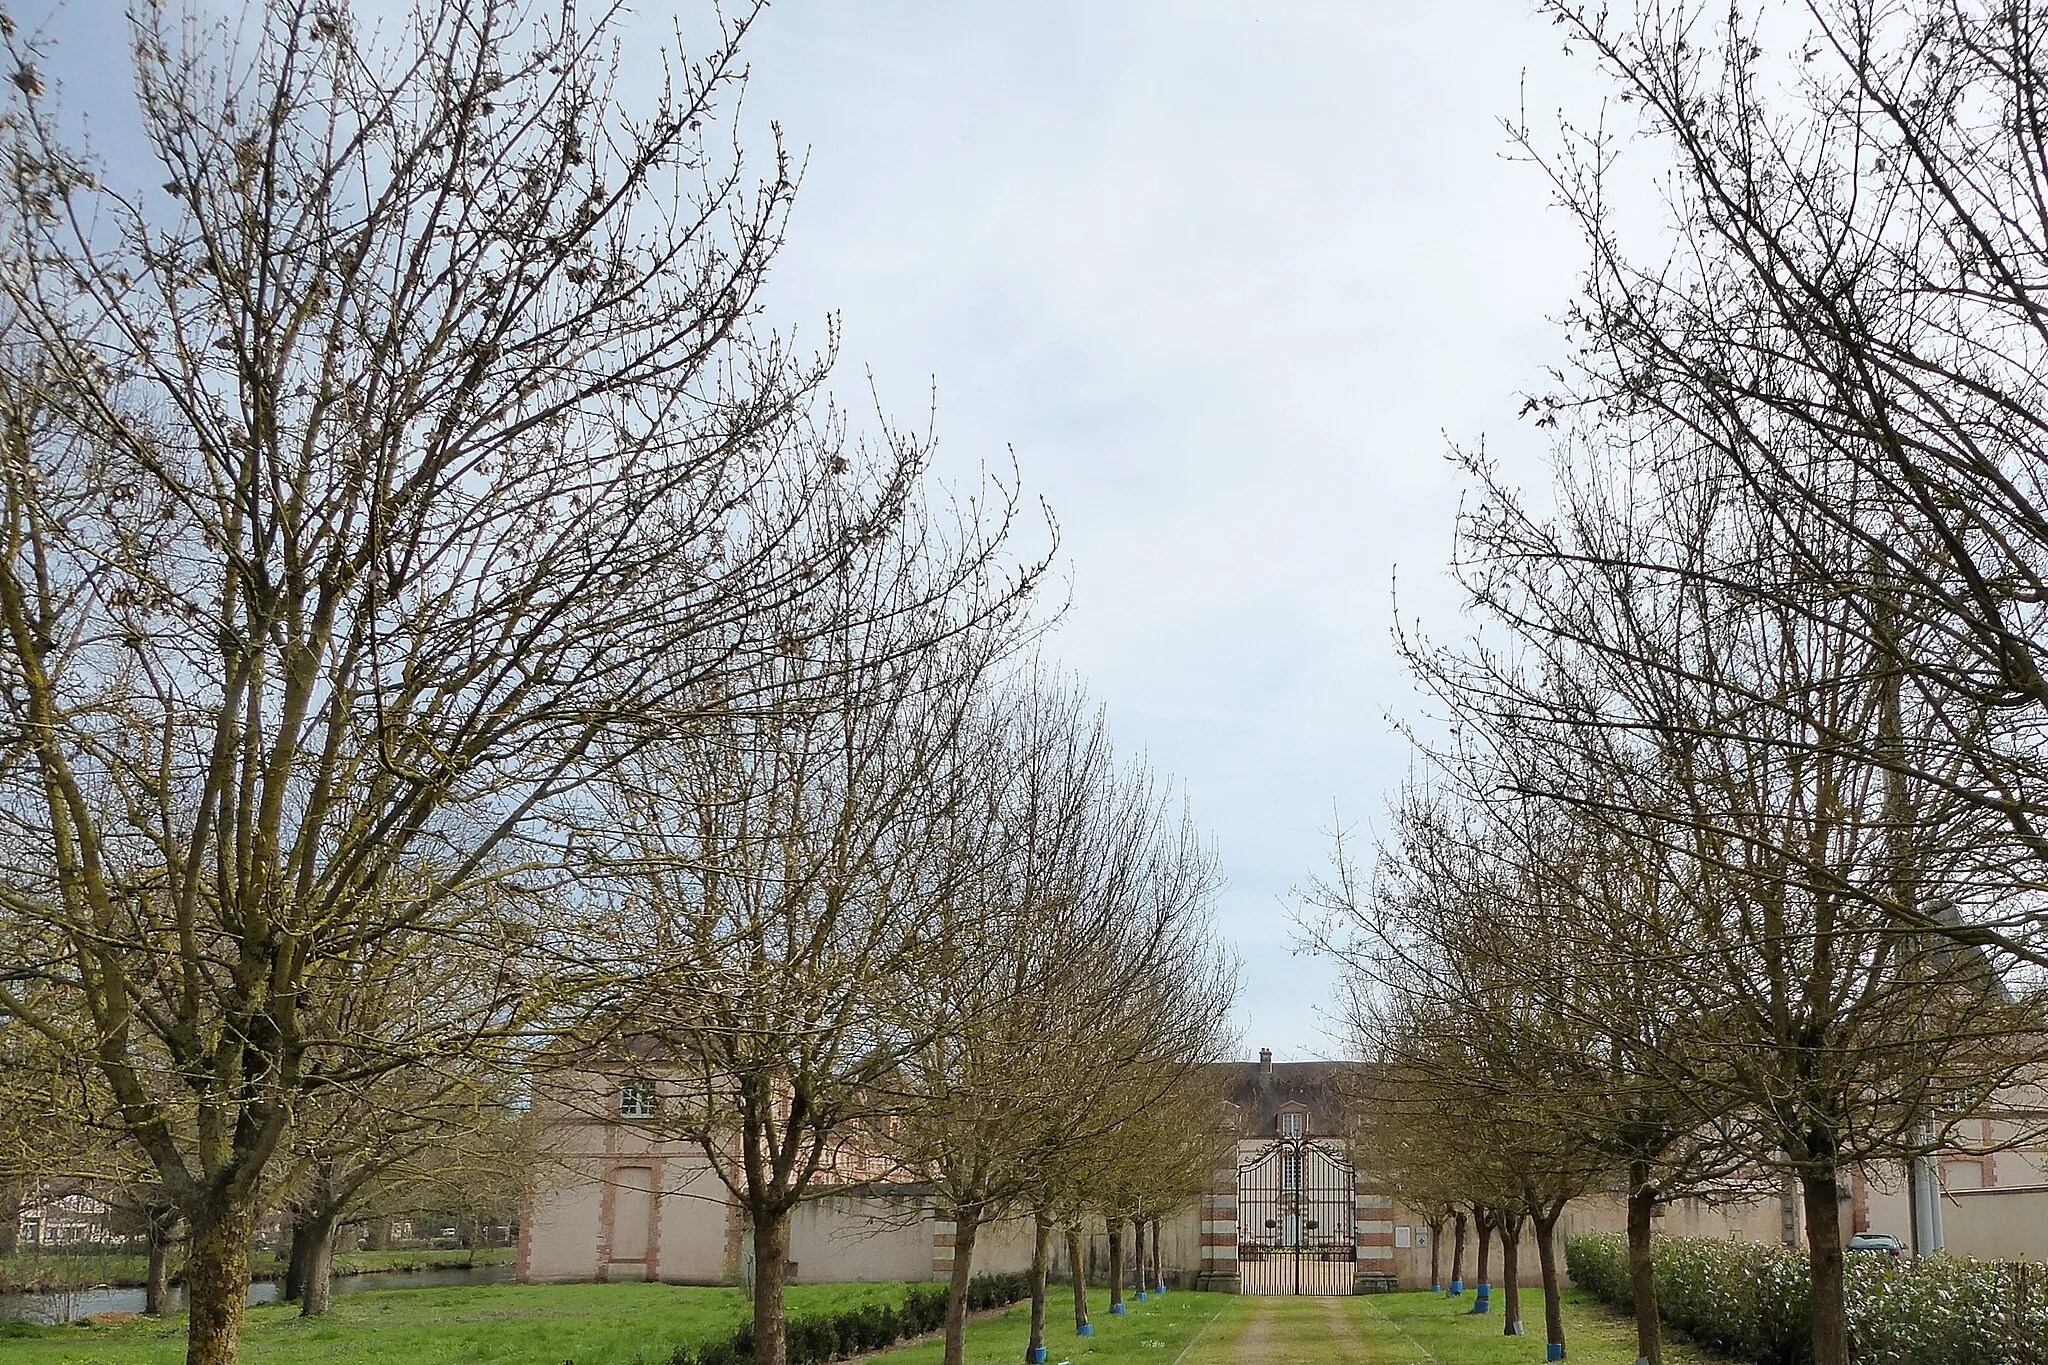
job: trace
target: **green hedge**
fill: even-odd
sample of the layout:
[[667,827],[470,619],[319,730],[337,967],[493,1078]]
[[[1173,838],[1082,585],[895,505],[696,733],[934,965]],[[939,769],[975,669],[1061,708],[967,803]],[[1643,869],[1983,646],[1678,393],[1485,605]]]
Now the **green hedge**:
[[[945,1322],[947,1287],[933,1284],[911,1286],[901,1305],[871,1304],[834,1313],[797,1316],[786,1320],[788,1365],[816,1365],[885,1348],[898,1341],[938,1331]],[[745,1365],[752,1360],[754,1342],[751,1324],[737,1329],[731,1336],[675,1350],[668,1365]],[[967,1304],[973,1311],[1003,1306],[1029,1296],[1029,1275],[1016,1273],[975,1276],[968,1285]]]
[[[2048,1365],[2048,1266],[1935,1257],[1914,1265],[1877,1255],[1849,1255],[1846,1290],[1852,1355],[1868,1365]],[[1811,1365],[1809,1272],[1804,1252],[1764,1244],[1704,1238],[1656,1239],[1652,1248],[1661,1319],[1707,1346],[1758,1365]],[[1619,1308],[1633,1307],[1624,1237],[1600,1235],[1567,1239],[1567,1267],[1574,1283]]]

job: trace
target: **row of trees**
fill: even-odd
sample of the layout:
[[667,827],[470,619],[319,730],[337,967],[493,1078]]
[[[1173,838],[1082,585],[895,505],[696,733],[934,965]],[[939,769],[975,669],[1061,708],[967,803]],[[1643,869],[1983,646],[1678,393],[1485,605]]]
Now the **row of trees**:
[[[1453,565],[1479,629],[1446,643],[1406,629],[1402,647],[1434,711],[1417,735],[1425,756],[1369,877],[1341,860],[1324,893],[1333,945],[1356,966],[1353,1022],[1382,1059],[1401,1121],[1449,1126],[1395,1154],[1437,1198],[1474,1202],[1511,1231],[1526,1213],[1553,1283],[1546,1216],[1590,1188],[1625,1191],[1642,1356],[1659,1358],[1648,1233],[1661,1202],[1789,1181],[1799,1189],[1812,1272],[1814,1360],[1846,1362],[1840,1201],[1846,1171],[1982,1141],[1974,1117],[1998,1088],[2042,1074],[2043,996],[2041,586],[2044,576],[2040,257],[2048,216],[2038,195],[2048,15],[2031,5],[1816,0],[1800,7],[1642,6],[1633,18],[1566,2],[1545,6],[1571,40],[1601,61],[1635,126],[1518,137],[1584,227],[1592,264],[1572,322],[1576,362],[1529,411],[1556,436],[1554,481],[1540,499],[1517,492],[1481,454],[1459,457],[1472,487]],[[1666,152],[1663,231],[1643,237],[1623,170],[1650,147]]]
[[1118,1259],[1123,1225],[1183,1206],[1215,1160],[1216,1114],[1191,1112],[1203,1064],[1218,1057],[1235,980],[1209,929],[1216,861],[1169,793],[1142,763],[1117,763],[1102,718],[1073,686],[1030,670],[985,679],[985,660],[954,642],[907,656],[884,632],[859,632],[779,662],[791,684],[770,712],[694,728],[674,745],[643,753],[611,784],[624,846],[604,850],[583,886],[612,936],[607,966],[619,993],[595,993],[595,1017],[577,1030],[556,1104],[610,1105],[613,1087],[588,1085],[591,1067],[639,1067],[671,1079],[672,1096],[648,1126],[702,1149],[749,1221],[758,1358],[779,1359],[790,1217],[804,1200],[874,1179],[928,1183],[954,1229],[946,1358],[959,1361],[978,1233],[996,1221],[1029,1214],[1037,1225],[1036,1313],[1055,1227],[1074,1239],[1085,1216],[1108,1218]]
[[97,163],[49,88],[39,36],[0,21],[10,78],[0,128],[0,796],[0,1047],[37,1063],[34,1108],[98,1130],[185,1229],[190,1361],[235,1359],[258,1214],[289,1203],[309,1310],[321,1306],[330,1233],[374,1192],[506,1150],[537,1062],[611,1044],[636,1014],[697,1078],[680,1130],[700,1139],[754,1225],[759,1360],[782,1360],[779,1276],[788,1217],[842,1143],[886,1130],[906,1163],[937,1172],[970,1260],[975,1227],[1017,1208],[1071,1220],[1087,1203],[1133,1217],[1163,1198],[1115,1158],[1189,1067],[1211,1054],[1232,982],[1205,925],[1215,862],[1159,782],[1113,758],[1078,696],[1023,667],[1052,548],[1029,539],[1014,479],[936,493],[930,439],[880,420],[861,438],[829,398],[834,329],[812,348],[765,322],[760,303],[798,179],[784,148],[734,124],[754,6],[697,20],[649,99],[617,87],[621,13],[451,0],[378,25],[335,0],[262,0],[227,20],[175,6],[139,6],[131,22],[138,167]]

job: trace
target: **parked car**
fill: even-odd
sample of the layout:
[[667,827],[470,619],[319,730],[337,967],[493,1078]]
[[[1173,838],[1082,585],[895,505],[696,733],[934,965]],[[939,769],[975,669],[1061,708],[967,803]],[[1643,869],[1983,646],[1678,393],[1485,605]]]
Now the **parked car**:
[[1904,1250],[1899,1238],[1889,1234],[1865,1232],[1852,1235],[1846,1246],[1846,1251],[1882,1254],[1892,1259],[1898,1259]]

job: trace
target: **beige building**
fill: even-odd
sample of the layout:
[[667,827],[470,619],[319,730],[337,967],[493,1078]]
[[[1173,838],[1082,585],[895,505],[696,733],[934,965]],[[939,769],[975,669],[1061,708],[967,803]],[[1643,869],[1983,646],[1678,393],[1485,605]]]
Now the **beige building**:
[[[1162,1222],[1159,1254],[1169,1285],[1260,1293],[1348,1293],[1377,1288],[1428,1288],[1431,1233],[1423,1217],[1352,1168],[1342,1081],[1353,1063],[1277,1063],[1264,1051],[1259,1061],[1222,1065],[1232,1164],[1217,1169],[1200,1203]],[[655,1119],[668,1095],[660,1067],[644,1059],[624,1072],[580,1072],[535,1102],[553,1135],[520,1224],[518,1274],[522,1282],[639,1280],[697,1284],[738,1284],[752,1277],[744,1218],[699,1147],[662,1137]],[[888,1177],[877,1160],[851,1147],[837,1154],[828,1180],[846,1191],[807,1202],[793,1218],[790,1256],[794,1283],[943,1279],[952,1269],[952,1228],[925,1187]],[[1961,1256],[2048,1259],[2048,1151],[2035,1138],[2048,1124],[2048,1094],[2021,1090],[1979,1120],[1970,1151],[1957,1150],[1920,1166],[1940,1173],[1940,1216],[1931,1243]],[[1750,1200],[1674,1202],[1659,1214],[1661,1233],[1797,1244],[1803,1240],[1800,1202],[1790,1190],[1762,1189]],[[1842,1204],[1843,1231],[1888,1233],[1916,1246],[1905,1170],[1853,1171]],[[1028,1220],[984,1227],[976,1244],[976,1270],[998,1272],[1028,1269],[1033,1242]],[[1560,1233],[1622,1230],[1623,1200],[1616,1194],[1582,1200],[1566,1211]],[[1083,1252],[1092,1276],[1106,1260],[1106,1238],[1098,1231]],[[1537,1256],[1525,1242],[1521,1282],[1538,1283]],[[1064,1248],[1055,1244],[1054,1274],[1067,1277]]]
[[[548,1134],[520,1226],[517,1272],[520,1282],[591,1281],[654,1281],[683,1284],[734,1284],[750,1280],[752,1247],[743,1214],[699,1145],[665,1136],[658,1120],[663,1105],[678,1098],[677,1086],[657,1060],[645,1054],[630,1065],[574,1072],[557,1078],[535,1102]],[[795,1283],[920,1281],[951,1270],[951,1225],[936,1216],[929,1192],[913,1184],[886,1181],[888,1170],[850,1147],[835,1154],[823,1180],[848,1190],[802,1204],[791,1219],[790,1278]],[[990,1270],[1017,1269],[1017,1230],[1006,1226],[984,1231],[976,1265]],[[1023,1237],[1022,1264],[1029,1266],[1029,1234]]]
[[[1904,1165],[1882,1164],[1852,1170],[1844,1182],[1841,1209],[1843,1234],[1871,1233],[1892,1235],[1910,1252],[1920,1249],[1987,1260],[2048,1259],[2048,1087],[2022,1086],[2005,1093],[1982,1115],[1965,1122],[1956,1147],[1918,1164],[1924,1178],[1938,1178],[1940,1197],[1929,1208],[1940,1210],[1932,1228],[1915,1229],[1910,1174]],[[1805,1243],[1804,1208],[1795,1186],[1760,1188],[1752,1198],[1716,1201],[1676,1200],[1659,1211],[1655,1229],[1663,1236],[1724,1238],[1793,1245]],[[1415,1213],[1399,1207],[1394,1269],[1403,1287],[1427,1287],[1429,1280],[1428,1230]],[[1625,1200],[1619,1192],[1576,1201],[1560,1222],[1560,1237],[1590,1232],[1622,1232],[1625,1226]],[[1535,1257],[1525,1246],[1521,1277],[1524,1285],[1537,1283]],[[1498,1274],[1498,1244],[1492,1268]]]
[[[664,1137],[657,1121],[663,1105],[677,1098],[677,1085],[650,1055],[626,1067],[586,1070],[559,1077],[535,1103],[549,1134],[520,1225],[516,1274],[521,1282],[650,1281],[683,1284],[736,1284],[750,1281],[752,1248],[743,1212],[695,1142]],[[952,1273],[954,1229],[928,1188],[898,1176],[887,1163],[851,1144],[834,1154],[821,1183],[843,1190],[806,1201],[792,1216],[789,1275],[793,1283],[895,1282],[943,1279]],[[1029,1219],[1011,1219],[980,1229],[973,1263],[978,1274],[1028,1270],[1035,1235]],[[1192,1209],[1160,1228],[1168,1269],[1194,1265],[1197,1233]],[[1106,1237],[1098,1234],[1084,1242],[1091,1270],[1107,1261]],[[1067,1275],[1065,1249],[1055,1242],[1054,1273]]]

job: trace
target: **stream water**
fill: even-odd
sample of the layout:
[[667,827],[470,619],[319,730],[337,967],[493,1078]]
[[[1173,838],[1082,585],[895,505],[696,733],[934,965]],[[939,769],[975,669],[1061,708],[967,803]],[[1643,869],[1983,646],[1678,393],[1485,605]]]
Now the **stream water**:
[[[49,1324],[74,1320],[102,1312],[141,1312],[145,1292],[139,1288],[95,1288],[51,1293],[0,1295],[0,1320],[17,1320]],[[512,1282],[515,1270],[510,1264],[473,1267],[336,1276],[332,1291],[337,1295],[383,1290],[450,1287]],[[275,1280],[255,1282],[248,1295],[250,1306],[276,1302],[282,1286]],[[183,1310],[183,1288],[175,1287],[170,1291],[171,1311]]]

